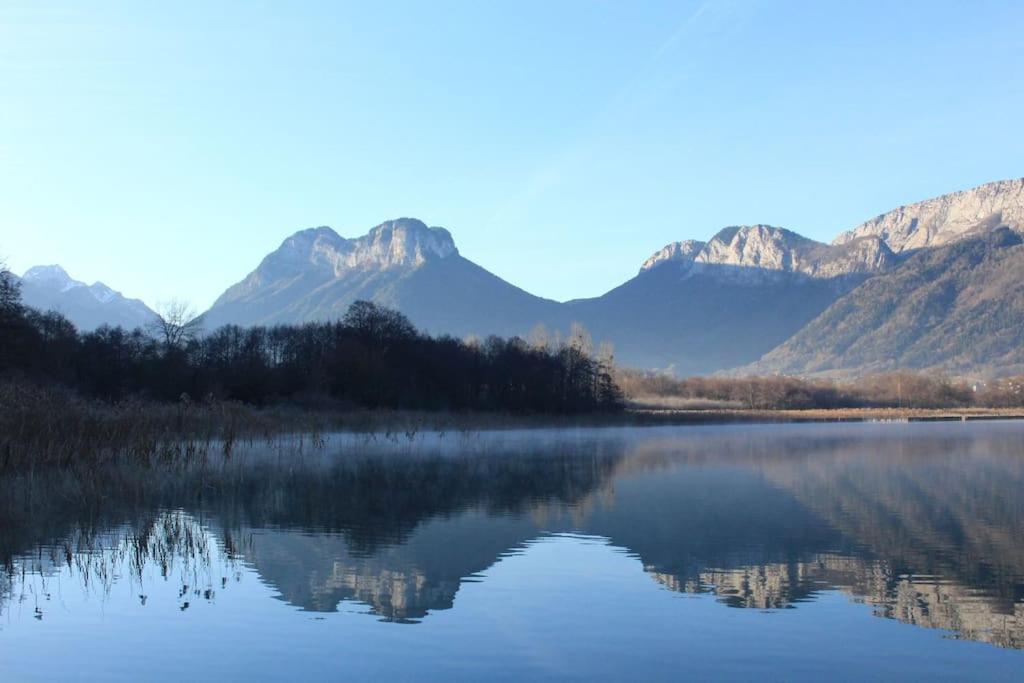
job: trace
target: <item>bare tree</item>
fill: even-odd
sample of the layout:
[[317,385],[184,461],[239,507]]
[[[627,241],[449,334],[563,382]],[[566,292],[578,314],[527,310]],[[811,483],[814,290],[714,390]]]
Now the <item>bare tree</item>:
[[156,317],[148,327],[149,332],[165,343],[167,348],[180,348],[197,337],[202,332],[202,316],[197,315],[195,309],[185,301],[177,299],[173,299],[158,305],[156,313]]
[[528,337],[528,342],[533,349],[547,352],[554,347],[552,334],[544,324],[538,323],[531,331]]
[[577,322],[573,322],[570,327],[570,334],[569,344],[570,348],[574,349],[588,356],[593,353],[593,341],[591,335],[581,323]]

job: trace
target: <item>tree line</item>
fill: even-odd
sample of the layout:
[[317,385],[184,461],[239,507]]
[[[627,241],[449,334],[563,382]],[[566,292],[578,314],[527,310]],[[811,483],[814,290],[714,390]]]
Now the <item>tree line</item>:
[[354,303],[340,321],[244,328],[229,325],[202,334],[200,321],[190,317],[182,306],[165,310],[150,328],[129,330],[106,326],[85,333],[59,313],[37,311],[22,305],[18,283],[6,269],[0,272],[0,375],[61,384],[85,396],[111,401],[135,397],[166,401],[225,399],[256,405],[289,402],[340,407],[433,410],[469,410],[567,414],[620,409],[623,397],[612,377],[610,360],[596,358],[581,330],[562,343],[528,343],[519,337],[470,340],[422,334],[400,313],[364,300]]

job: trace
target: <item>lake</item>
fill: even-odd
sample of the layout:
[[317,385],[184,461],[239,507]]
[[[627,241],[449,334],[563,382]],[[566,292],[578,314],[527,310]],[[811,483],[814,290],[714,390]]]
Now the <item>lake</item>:
[[775,425],[539,430],[360,437],[342,434],[300,443],[251,444],[230,455],[163,467],[111,466],[83,481],[61,472],[4,481],[0,542],[0,680],[130,680],[521,679],[1019,679],[1024,675],[1024,422],[985,423]]

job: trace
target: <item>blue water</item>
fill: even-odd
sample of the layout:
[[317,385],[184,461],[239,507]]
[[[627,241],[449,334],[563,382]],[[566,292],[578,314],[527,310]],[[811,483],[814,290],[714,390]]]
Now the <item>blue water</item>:
[[477,435],[428,435],[369,443],[336,434],[320,452],[296,454],[261,447],[201,475],[202,484],[142,483],[130,502],[124,483],[84,510],[64,497],[23,518],[6,518],[0,543],[8,567],[0,572],[0,677],[4,680],[85,680],[462,679],[768,679],[1007,680],[1024,673],[1024,423],[983,424],[750,426],[512,432]]

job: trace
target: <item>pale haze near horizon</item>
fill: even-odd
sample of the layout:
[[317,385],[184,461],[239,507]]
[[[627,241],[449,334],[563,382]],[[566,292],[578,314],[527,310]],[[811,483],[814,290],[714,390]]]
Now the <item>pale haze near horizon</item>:
[[100,281],[150,304],[178,296],[203,309],[296,230],[325,224],[350,238],[389,218],[412,216],[450,229],[462,254],[533,294],[561,300],[601,294],[632,276],[646,257],[671,240],[706,239],[727,224],[771,223],[823,241],[885,210],[933,196],[1024,174],[1024,140],[1018,123],[1024,100],[1024,2],[946,3],[618,2],[227,3],[0,2],[0,254],[17,273],[36,264],[60,263],[78,280]]

